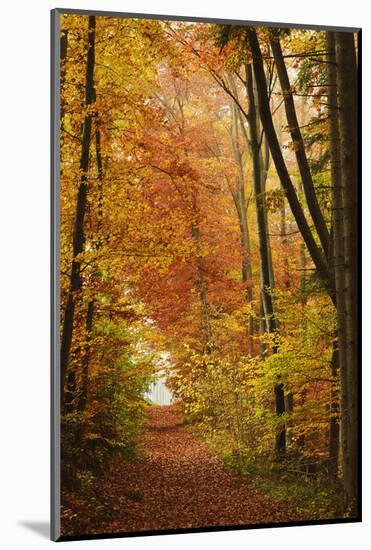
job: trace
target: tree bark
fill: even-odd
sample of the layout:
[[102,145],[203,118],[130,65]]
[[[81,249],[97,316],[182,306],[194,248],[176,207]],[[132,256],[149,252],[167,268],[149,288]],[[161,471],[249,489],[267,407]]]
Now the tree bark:
[[[274,306],[272,297],[269,264],[268,235],[265,212],[266,207],[264,196],[261,186],[262,181],[261,172],[261,165],[259,151],[259,140],[257,130],[257,118],[253,85],[253,77],[251,65],[246,65],[246,74],[247,90],[249,105],[249,120],[251,149],[253,161],[253,175],[259,242],[259,248],[261,265],[262,287],[262,293],[267,329],[270,334],[276,332],[276,321],[274,313]],[[277,383],[274,388],[276,415],[281,416],[285,411],[285,405],[283,384]],[[285,426],[281,426],[278,430],[276,436],[276,452],[278,457],[283,457],[285,453],[286,439],[286,431]],[[276,345],[271,348],[274,354],[277,350]]]
[[345,434],[342,439],[343,471],[343,477],[346,505],[352,515],[357,515],[358,485],[358,348],[357,342],[358,326],[358,298],[357,277],[358,255],[358,228],[357,224],[358,206],[358,176],[357,119],[358,115],[357,106],[357,67],[355,47],[353,33],[347,32],[336,32],[335,37],[335,47],[337,64],[340,148],[340,161],[342,182],[344,248],[344,289],[346,356],[346,373],[343,373],[341,393],[346,392],[346,409],[342,408],[342,429],[345,428]]
[[[82,380],[78,405],[77,409],[81,412],[85,410],[88,400],[89,374],[90,352],[90,343],[92,334],[95,309],[95,300],[94,297],[89,300],[88,304],[85,329],[86,333],[86,349],[82,361]],[[95,144],[96,158],[98,177],[98,214],[97,233],[96,250],[98,251],[101,246],[101,231],[103,211],[103,168],[101,148],[101,137],[99,128],[96,129],[95,136]],[[96,270],[92,276],[93,283],[97,276]]]
[[329,434],[329,450],[330,472],[336,478],[338,473],[339,449],[339,437],[340,433],[338,416],[339,414],[339,393],[337,388],[338,384],[339,364],[339,352],[336,345],[334,345],[331,362],[331,376],[333,381],[331,387],[330,417]]
[[[259,302],[259,336],[262,337],[266,330],[265,315],[263,300],[263,296],[262,289],[260,289]],[[262,360],[266,359],[265,358],[266,350],[266,345],[262,338],[261,337],[260,342],[259,355]]]
[[68,44],[68,31],[64,29],[61,33],[60,44],[60,128],[62,132],[64,125],[64,120],[65,102],[63,93],[64,91],[65,79],[66,71],[65,64],[67,56]]
[[[332,189],[332,217],[333,259],[331,267],[334,272],[336,291],[337,313],[337,343],[333,353],[332,364],[332,374],[335,386],[340,371],[341,393],[341,414],[345,419],[347,415],[347,389],[346,374],[347,370],[346,347],[345,300],[344,229],[342,187],[342,176],[340,156],[340,145],[337,90],[338,89],[335,49],[335,35],[330,30],[327,34],[328,68],[328,94],[329,110],[328,114],[329,122],[329,143]],[[330,459],[333,464],[333,473],[337,475],[338,465],[339,437],[339,427],[332,417],[330,423],[329,453]],[[342,448],[345,448],[348,437],[348,423],[344,422],[342,426]],[[332,391],[332,407],[336,415],[338,412],[338,394],[333,386]]]
[[[73,238],[73,256],[71,269],[70,282],[63,322],[61,345],[61,381],[62,401],[63,403],[64,390],[66,375],[69,363],[72,340],[76,299],[82,287],[81,268],[81,262],[78,256],[83,252],[84,246],[84,221],[87,201],[88,185],[89,155],[92,121],[92,114],[88,111],[85,117],[83,126],[82,145],[80,160],[80,170],[81,174],[77,198]],[[94,102],[94,76],[95,54],[95,16],[89,16],[88,29],[88,44],[87,61],[85,85],[85,106],[88,107]]]
[[[90,344],[93,326],[94,313],[95,307],[95,300],[90,300],[88,304],[86,319],[86,342],[85,340],[86,348],[82,363],[82,380],[78,404],[77,410],[80,412],[84,412],[85,411],[88,399],[89,371],[90,348]],[[82,437],[82,429],[78,440],[81,441]]]
[[[260,173],[261,185],[260,183],[261,193],[264,195],[266,191],[266,183],[268,175],[269,163],[270,156],[269,151],[269,146],[264,131],[262,132],[260,120],[258,114],[256,117],[256,125],[258,140],[259,141],[258,145],[260,164]],[[267,238],[268,259],[270,286],[273,289],[275,285],[275,279],[272,258],[270,238],[268,229],[269,225],[268,220],[268,212],[267,208],[264,208],[265,222],[267,229],[267,233],[266,240]],[[253,77],[253,91],[255,100],[256,112],[259,113],[259,99],[255,81]]]

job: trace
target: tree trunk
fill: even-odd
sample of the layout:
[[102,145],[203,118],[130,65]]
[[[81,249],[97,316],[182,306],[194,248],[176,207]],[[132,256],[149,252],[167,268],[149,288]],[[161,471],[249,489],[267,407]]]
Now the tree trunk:
[[[284,284],[287,289],[290,287],[290,272],[288,259],[287,248],[288,241],[287,236],[286,211],[286,200],[284,195],[283,198],[280,210],[280,234],[283,251],[284,277]],[[279,109],[278,113],[279,117],[278,121],[277,136],[280,146],[282,146],[282,126],[283,120],[282,113],[282,109]],[[281,189],[284,193],[284,191],[281,184]]]
[[[266,181],[268,176],[269,162],[270,157],[269,150],[269,146],[264,131],[262,133],[259,115],[256,115],[256,131],[259,141],[258,145],[260,164],[260,176],[261,182],[260,186],[261,192],[265,197],[266,187]],[[267,238],[268,261],[269,271],[270,287],[273,289],[275,285],[274,271],[273,266],[271,248],[270,238],[268,229],[269,225],[268,220],[268,212],[267,208],[264,208],[265,222],[267,233],[266,240]],[[253,82],[253,90],[256,108],[256,112],[259,113],[259,99],[254,78],[252,78]]]
[[338,471],[339,449],[339,436],[340,434],[338,417],[339,413],[339,393],[337,388],[338,384],[339,366],[339,352],[335,343],[334,346],[331,362],[331,377],[333,381],[331,387],[330,419],[329,432],[329,450],[330,472],[334,477],[337,477]]
[[[82,379],[79,400],[77,409],[81,412],[85,410],[88,400],[89,373],[90,351],[90,344],[93,327],[93,323],[95,310],[95,299],[91,298],[88,303],[85,328],[86,332],[86,348],[82,362]],[[101,230],[103,210],[103,167],[101,149],[101,139],[99,127],[96,129],[95,136],[95,143],[96,157],[98,176],[98,214],[97,233],[96,250],[98,251],[101,246]],[[96,278],[98,273],[94,272],[92,276],[92,283]]]
[[284,101],[286,116],[294,148],[296,158],[300,173],[305,195],[307,200],[308,208],[321,242],[324,253],[328,257],[329,249],[329,233],[323,216],[318,203],[310,170],[305,150],[304,142],[301,133],[297,117],[292,93],[286,66],[283,57],[279,37],[269,40],[275,60],[278,75],[282,91]]
[[[274,333],[276,329],[273,300],[271,292],[271,285],[269,267],[268,234],[266,222],[265,210],[266,208],[264,196],[261,187],[262,179],[260,171],[261,167],[259,151],[259,143],[257,129],[257,121],[255,101],[253,86],[253,78],[251,65],[246,65],[246,77],[249,106],[250,141],[253,160],[253,175],[258,229],[262,284],[262,293],[267,329],[268,333]],[[285,405],[283,384],[275,384],[274,388],[276,415],[281,416],[285,411]],[[276,435],[276,452],[278,457],[284,456],[286,440],[285,433],[285,426],[281,426]],[[273,354],[277,351],[276,346],[272,346]]]
[[[332,187],[332,217],[333,261],[331,267],[334,272],[336,291],[337,315],[337,343],[333,353],[332,364],[332,375],[335,379],[333,385],[337,384],[337,379],[340,371],[341,387],[341,414],[347,416],[347,389],[346,374],[347,370],[346,345],[345,307],[344,244],[344,214],[342,192],[342,174],[340,160],[340,143],[338,113],[337,80],[337,75],[335,49],[335,35],[330,30],[327,34],[328,66],[328,96],[329,110],[328,114],[329,120],[329,143]],[[329,453],[330,459],[333,464],[333,474],[337,473],[338,466],[339,434],[338,422],[331,418],[330,423]],[[333,387],[332,392],[332,408],[337,415],[339,394]],[[346,422],[342,427],[343,449],[348,439]]]
[[288,172],[280,147],[274,127],[268,99],[267,87],[262,57],[257,37],[255,30],[248,28],[247,33],[251,51],[254,59],[253,63],[259,100],[261,122],[268,140],[271,153],[276,169],[278,175],[299,229],[303,237],[318,273],[329,293],[333,301],[335,302],[334,290],[335,286],[330,273],[326,259],[316,242],[307,221]]
[[[79,398],[77,409],[80,413],[85,411],[88,399],[89,370],[90,348],[90,344],[93,325],[95,302],[94,300],[90,300],[88,304],[86,319],[86,327],[85,325],[86,333],[86,349],[84,353],[82,364],[82,379]],[[83,430],[80,430],[78,439],[80,443],[81,442]]]
[[[84,221],[86,208],[88,188],[89,155],[92,121],[92,115],[89,111],[85,116],[83,127],[82,146],[80,160],[80,167],[81,175],[77,198],[75,220],[73,238],[73,256],[71,270],[70,283],[64,316],[61,343],[61,380],[62,402],[63,402],[64,389],[71,350],[74,319],[76,298],[82,288],[81,267],[81,262],[78,256],[83,252],[84,246]],[[95,16],[89,16],[88,31],[88,45],[86,75],[85,86],[85,107],[91,105],[94,99],[94,76],[95,54]]]
[[357,515],[358,481],[358,349],[357,343],[358,325],[358,294],[357,281],[358,247],[357,221],[358,207],[357,203],[358,193],[358,172],[357,163],[358,159],[357,136],[357,69],[355,47],[353,34],[349,32],[336,32],[335,37],[335,45],[338,81],[339,126],[340,144],[341,182],[343,205],[344,259],[344,290],[346,354],[346,372],[342,374],[342,384],[341,393],[346,393],[346,397],[342,395],[342,404],[345,400],[345,409],[342,405],[342,430],[344,428],[344,437],[342,438],[343,476],[346,505],[352,515]]
[[[265,315],[263,300],[263,293],[261,288],[260,290],[259,311],[259,336],[262,337],[266,330]],[[262,338],[261,337],[260,342],[259,355],[262,360],[266,359],[265,358],[266,350],[266,345]]]
[[[237,191],[232,193],[235,204],[240,226],[242,253],[243,253],[242,262],[242,280],[246,285],[246,300],[248,305],[251,305],[253,300],[252,275],[251,259],[250,236],[247,217],[247,210],[245,192],[245,181],[242,157],[239,141],[239,132],[237,108],[235,104],[232,105],[232,125],[231,130],[232,146],[236,165],[238,170],[237,187]],[[252,314],[248,314],[247,319],[247,348],[250,355],[253,353],[253,337],[254,327]]]
[[64,29],[61,33],[60,44],[60,128],[62,133],[64,125],[64,120],[65,102],[63,92],[64,92],[65,78],[66,73],[65,64],[67,56],[68,42],[68,31]]

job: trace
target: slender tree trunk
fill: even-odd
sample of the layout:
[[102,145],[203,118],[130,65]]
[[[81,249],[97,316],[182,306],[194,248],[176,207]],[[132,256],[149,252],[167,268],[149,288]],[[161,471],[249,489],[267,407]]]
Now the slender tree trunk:
[[[80,160],[80,167],[81,175],[77,198],[73,238],[73,256],[71,270],[70,283],[64,316],[61,343],[61,388],[63,397],[65,384],[71,349],[75,310],[76,299],[82,287],[81,268],[81,262],[78,256],[83,252],[84,246],[84,221],[86,208],[88,188],[89,155],[92,121],[92,115],[89,111],[85,116],[83,127],[82,146]],[[95,54],[95,16],[89,16],[88,31],[88,45],[87,62],[85,86],[85,107],[91,105],[94,99],[94,76]]]
[[61,131],[63,131],[64,125],[64,115],[65,107],[64,90],[66,70],[65,63],[66,63],[68,46],[68,30],[63,30],[61,34],[60,43],[60,68],[61,66],[60,73],[60,121]]
[[[263,143],[258,147],[259,152],[261,187],[261,193],[265,193],[265,186],[268,174],[270,154],[269,153],[269,146],[264,133],[263,134]],[[259,335],[262,335],[265,331],[265,324],[266,324],[264,308],[264,291],[261,286],[259,297],[260,316],[258,326]],[[270,240],[268,230],[267,233],[267,239],[268,259],[270,288],[274,288],[274,274],[271,251]],[[247,134],[242,115],[241,108],[237,108],[235,104],[234,106],[238,113],[241,130],[248,150],[251,150],[251,143]],[[260,136],[261,132],[259,117],[256,117],[257,136]],[[265,346],[261,340],[260,345],[260,353],[261,357],[264,357]],[[232,88],[234,96],[237,97],[237,90],[232,78]],[[254,97],[257,106],[258,104],[258,99],[255,87],[253,87]],[[264,209],[265,221],[266,228],[268,228],[268,216],[266,211]],[[244,113],[246,119],[248,118],[247,113]]]
[[[301,300],[302,305],[305,305],[307,301],[307,294],[306,290],[307,286],[307,277],[306,272],[307,264],[306,251],[306,247],[305,243],[300,243],[300,266],[302,275],[301,276],[300,286],[302,295]],[[302,98],[301,113],[301,119],[300,123],[302,127],[305,123],[305,118],[304,113],[305,103],[304,98]],[[298,190],[299,196],[303,191],[303,187],[301,178],[299,179],[298,186]]]
[[[261,192],[265,197],[266,187],[266,182],[268,174],[269,164],[269,146],[264,131],[262,132],[260,120],[258,114],[256,117],[256,131],[258,138],[258,143],[260,166]],[[275,282],[270,239],[268,228],[269,227],[268,216],[268,209],[264,207],[265,222],[267,233],[266,240],[267,238],[268,261],[270,286],[273,290],[275,286]],[[254,77],[253,79],[253,90],[256,108],[256,112],[259,113],[259,100]]]
[[[290,271],[288,259],[287,249],[288,241],[287,237],[286,218],[286,209],[285,200],[283,200],[280,211],[280,229],[281,241],[283,249],[284,275],[284,284],[287,291],[290,287]],[[294,397],[292,392],[287,392],[285,395],[285,412],[289,413],[293,413],[294,401]],[[290,425],[289,420],[287,423],[287,445],[291,445],[292,439]]]
[[[234,103],[232,106],[232,120],[231,135],[233,152],[238,172],[237,185],[237,191],[232,193],[239,221],[241,237],[241,243],[243,255],[242,260],[242,280],[246,285],[246,300],[248,305],[252,305],[253,299],[252,276],[250,237],[247,215],[247,209],[245,193],[245,181],[241,150],[239,140],[239,131],[237,107]],[[248,353],[251,355],[253,351],[253,334],[254,330],[253,315],[248,313],[247,320],[247,341]]]
[[[342,176],[340,156],[340,143],[338,113],[337,78],[335,47],[335,36],[333,32],[327,32],[328,67],[329,139],[329,143],[331,166],[332,196],[332,213],[333,263],[332,268],[334,272],[336,291],[337,315],[337,343],[333,353],[331,369],[334,380],[332,394],[329,446],[329,454],[332,465],[332,471],[336,476],[338,468],[339,436],[338,420],[333,418],[334,413],[337,417],[339,406],[339,393],[336,388],[338,381],[339,371],[341,382],[341,415],[347,417],[347,389],[346,374],[347,370],[346,347],[345,302],[344,231],[344,214],[342,193]],[[342,448],[345,448],[348,437],[347,432],[347,422],[342,427]]]
[[[284,195],[283,198],[280,210],[280,230],[281,242],[283,250],[284,276],[284,284],[287,289],[290,287],[290,272],[288,258],[287,249],[288,241],[287,236],[286,213],[286,200]],[[279,116],[277,132],[277,137],[281,147],[282,144],[282,109],[280,109],[278,113]],[[281,185],[281,190],[284,191],[282,187]]]
[[289,79],[280,44],[278,37],[270,40],[272,51],[275,59],[277,71],[282,91],[287,119],[291,136],[293,142],[294,150],[310,214],[320,239],[324,253],[328,257],[329,249],[329,233],[317,199],[311,174],[299,125]]
[[331,385],[330,419],[329,432],[329,450],[330,472],[336,478],[338,473],[339,449],[339,437],[340,433],[339,426],[339,393],[338,388],[339,362],[339,352],[337,348],[337,344],[334,345],[331,362],[331,377],[333,381]]
[[[82,361],[82,378],[80,394],[78,405],[78,410],[83,413],[88,402],[89,373],[90,353],[90,343],[92,335],[93,325],[95,310],[95,299],[91,298],[88,303],[85,331],[86,331],[86,349]],[[95,136],[95,144],[96,158],[98,177],[98,216],[96,250],[98,251],[101,246],[101,231],[103,211],[103,166],[101,148],[101,137],[99,128],[96,129]],[[92,276],[92,285],[97,276],[96,271]]]
[[346,397],[342,396],[342,405],[345,399],[345,410],[342,406],[342,427],[346,431],[342,440],[343,470],[343,475],[346,504],[352,515],[357,515],[358,483],[358,350],[357,344],[358,324],[358,296],[357,281],[358,247],[357,221],[358,209],[357,201],[358,195],[358,172],[357,163],[358,159],[357,138],[357,70],[355,46],[353,32],[336,32],[335,37],[335,45],[338,82],[339,128],[340,142],[340,155],[342,184],[344,245],[344,287],[346,358],[346,373],[342,375],[342,384],[341,393],[346,392]]
[[[259,334],[261,338],[266,331],[265,314],[263,300],[263,293],[261,288],[260,290],[259,311]],[[260,340],[260,345],[259,354],[261,359],[264,360],[266,351],[266,345],[262,338]]]
[[[242,247],[243,247],[242,276],[242,281],[247,285],[246,292],[246,301],[249,306],[252,306],[253,300],[253,283],[251,261],[251,257],[250,236],[247,217],[246,206],[246,201],[244,183],[243,181],[239,193],[239,198],[241,213],[241,223],[240,223]],[[247,317],[247,328],[248,354],[253,354],[254,321],[252,313],[249,313]]]
[[284,274],[284,284],[287,290],[290,288],[290,270],[289,266],[287,249],[288,243],[286,221],[286,207],[284,199],[281,204],[280,213],[280,231],[281,241],[283,252]]
[[251,66],[247,64],[246,69],[247,89],[249,104],[250,141],[253,163],[253,171],[254,189],[259,239],[259,247],[261,266],[262,287],[264,308],[267,318],[267,327],[270,333],[275,329],[275,322],[272,296],[270,291],[271,281],[269,265],[268,234],[265,212],[266,206],[264,194],[261,185],[262,181],[260,169],[261,168],[259,150],[259,145],[256,120],[256,110],[252,79],[253,79]]
[[276,169],[278,175],[299,229],[303,237],[318,273],[327,289],[333,301],[335,301],[334,290],[335,286],[330,274],[327,262],[322,251],[318,246],[311,231],[291,180],[284,160],[282,154],[274,127],[267,93],[267,87],[262,57],[259,44],[255,30],[248,28],[247,33],[249,42],[254,61],[253,63],[259,99],[260,112],[260,116],[265,133],[268,140],[271,153]]
[[[270,284],[268,241],[267,239],[268,235],[265,212],[265,201],[261,186],[262,180],[260,171],[261,165],[259,151],[259,144],[256,119],[257,121],[254,92],[253,89],[253,78],[251,65],[246,65],[246,73],[247,89],[249,104],[250,141],[253,160],[253,175],[257,218],[261,267],[263,301],[268,332],[273,334],[276,330],[276,322],[274,314],[274,307]],[[283,384],[275,384],[274,388],[276,415],[281,416],[285,411],[285,405]],[[284,457],[286,441],[285,426],[281,426],[278,430],[276,437],[276,452],[278,457]],[[277,351],[276,346],[272,347],[273,354]]]
[[95,300],[90,300],[88,304],[86,319],[86,327],[85,325],[86,333],[86,348],[83,359],[82,364],[82,382],[81,386],[79,402],[78,407],[79,412],[84,412],[87,404],[88,397],[89,371],[90,349],[90,344],[93,326],[94,313],[95,307]]

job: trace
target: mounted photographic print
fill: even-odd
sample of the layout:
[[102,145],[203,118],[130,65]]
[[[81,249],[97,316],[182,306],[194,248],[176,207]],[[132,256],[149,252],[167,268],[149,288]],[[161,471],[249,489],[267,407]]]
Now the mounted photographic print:
[[56,9],[52,13],[52,536],[58,540],[360,521],[360,376],[358,351],[359,275],[360,47],[360,30],[268,23]]

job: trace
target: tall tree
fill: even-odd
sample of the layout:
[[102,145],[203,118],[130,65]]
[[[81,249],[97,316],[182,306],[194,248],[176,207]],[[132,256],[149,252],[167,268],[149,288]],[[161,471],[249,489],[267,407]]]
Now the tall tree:
[[[265,211],[266,209],[265,201],[261,186],[262,181],[260,155],[259,154],[259,139],[257,129],[257,116],[253,85],[253,75],[251,65],[246,65],[246,77],[249,106],[249,117],[250,139],[253,164],[253,175],[258,229],[262,282],[262,292],[267,331],[274,334],[276,330],[276,323],[272,293],[269,265],[268,234]],[[276,412],[277,416],[281,416],[285,411],[284,389],[282,383],[278,382],[274,386]],[[279,427],[276,437],[276,451],[278,456],[282,457],[285,453],[286,438],[285,425]],[[273,344],[273,353],[277,347]]]
[[[345,293],[344,237],[343,230],[343,214],[344,216],[342,185],[342,174],[340,156],[340,144],[338,106],[338,88],[335,49],[335,34],[331,31],[327,31],[326,40],[328,53],[327,57],[328,87],[328,98],[329,142],[332,190],[332,227],[333,249],[333,259],[331,267],[334,272],[336,291],[337,313],[337,344],[333,354],[332,367],[332,374],[336,383],[339,371],[341,378],[341,411],[347,411],[347,389],[346,373],[347,367],[346,354]],[[338,393],[335,387],[332,391],[334,395],[332,409],[333,414],[330,421],[329,448],[329,455],[333,473],[337,474],[338,464],[339,440],[339,426],[336,416],[338,412]],[[343,441],[347,439],[345,422],[342,432]]]
[[80,161],[80,181],[78,189],[73,236],[73,254],[70,278],[70,283],[63,322],[61,345],[61,387],[63,396],[67,370],[69,363],[72,342],[75,308],[76,301],[82,288],[81,263],[79,256],[84,251],[84,222],[87,202],[88,188],[89,156],[93,115],[89,107],[94,101],[95,36],[96,22],[95,16],[89,16],[88,23],[88,41],[86,72],[85,83],[85,104],[86,112],[83,125]]
[[[89,370],[90,354],[90,349],[95,311],[95,298],[91,297],[88,302],[85,327],[86,333],[86,341],[85,345],[86,349],[83,355],[82,362],[82,377],[81,386],[77,409],[80,412],[84,412],[87,404],[88,398]],[[102,241],[101,237],[103,210],[103,166],[101,146],[101,135],[99,127],[98,125],[95,132],[95,152],[97,168],[98,192],[98,219],[96,233],[97,234],[95,247],[98,252],[101,247]],[[97,272],[95,271],[92,276],[92,285],[97,277]]]
[[357,202],[358,194],[358,170],[357,143],[358,131],[357,122],[358,118],[357,103],[357,64],[354,37],[351,32],[336,32],[335,37],[336,60],[338,72],[338,94],[340,149],[341,183],[343,205],[344,283],[346,358],[345,376],[343,382],[341,391],[347,393],[346,400],[342,397],[342,426],[344,433],[342,440],[343,468],[344,485],[346,501],[352,513],[357,513],[358,465],[358,347],[357,341],[358,329],[358,298],[357,277],[358,255],[358,206]]

